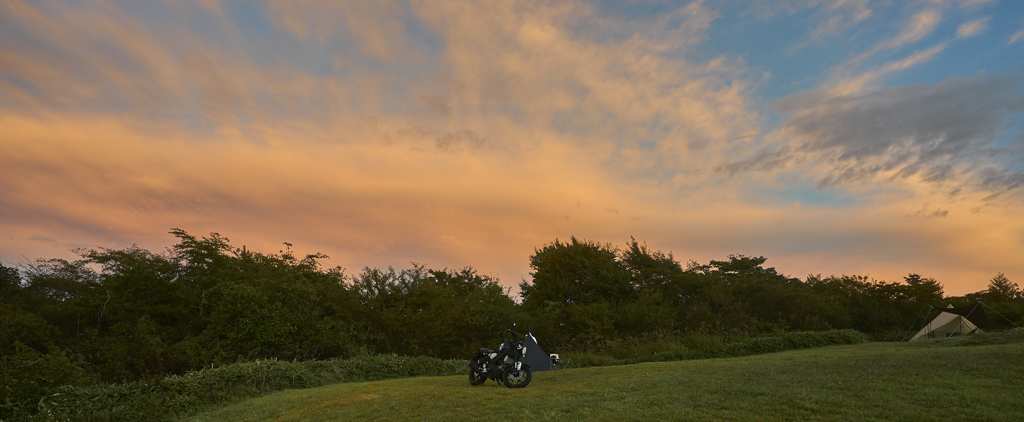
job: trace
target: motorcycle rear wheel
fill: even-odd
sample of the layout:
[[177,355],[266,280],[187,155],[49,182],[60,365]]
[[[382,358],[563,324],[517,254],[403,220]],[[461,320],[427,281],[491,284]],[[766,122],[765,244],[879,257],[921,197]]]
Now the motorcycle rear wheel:
[[509,388],[523,388],[527,386],[532,379],[532,371],[528,365],[523,365],[521,370],[518,371],[513,368],[510,368],[504,371],[501,376],[501,380],[504,385]]
[[475,372],[471,367],[469,374],[469,381],[471,385],[476,386],[483,384],[487,380],[487,376],[481,372]]

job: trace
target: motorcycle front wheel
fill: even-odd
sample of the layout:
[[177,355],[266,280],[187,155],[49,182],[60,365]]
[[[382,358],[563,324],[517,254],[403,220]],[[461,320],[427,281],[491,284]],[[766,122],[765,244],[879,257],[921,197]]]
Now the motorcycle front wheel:
[[521,370],[517,370],[514,368],[509,368],[502,373],[501,379],[504,385],[509,388],[522,388],[527,386],[532,379],[532,371],[527,365],[523,365]]

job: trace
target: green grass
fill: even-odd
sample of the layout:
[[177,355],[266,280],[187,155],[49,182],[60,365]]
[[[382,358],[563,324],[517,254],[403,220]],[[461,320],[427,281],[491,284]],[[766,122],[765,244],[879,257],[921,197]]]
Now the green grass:
[[[37,406],[15,412],[8,421],[69,420],[85,422],[136,421],[156,422],[173,421],[222,405],[283,390],[309,388],[344,382],[359,382],[411,377],[468,374],[468,367],[464,359],[443,360],[427,357],[413,357],[364,354],[346,359],[293,362],[271,359],[213,367],[152,381],[107,385],[57,387],[36,398]],[[760,337],[736,336],[728,337],[699,335],[642,337],[602,343],[601,349],[573,357],[573,367],[622,365],[636,363],[743,356],[832,345],[863,343],[866,339],[864,334],[851,330],[834,330],[821,332],[792,332]]]
[[428,377],[386,381],[339,384],[305,390],[290,390],[244,401],[187,419],[192,421],[407,420],[713,420],[852,420],[879,421],[1024,420],[1024,331],[1017,331],[907,343],[873,343],[827,347],[745,357],[627,365],[537,373],[528,388],[512,390],[490,383],[472,388],[464,376]]

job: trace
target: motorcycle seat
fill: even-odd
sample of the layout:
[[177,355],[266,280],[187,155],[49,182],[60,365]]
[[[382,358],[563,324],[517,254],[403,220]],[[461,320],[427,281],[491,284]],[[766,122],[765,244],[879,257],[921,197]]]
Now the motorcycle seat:
[[482,348],[478,351],[481,353],[487,354],[494,353],[494,351],[488,348]]

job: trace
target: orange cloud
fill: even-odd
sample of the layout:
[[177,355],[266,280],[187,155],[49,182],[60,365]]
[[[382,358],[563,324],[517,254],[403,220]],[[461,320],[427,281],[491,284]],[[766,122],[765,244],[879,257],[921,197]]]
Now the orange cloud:
[[[720,259],[731,252],[765,256],[785,274],[860,272],[891,280],[918,271],[947,283],[947,291],[977,291],[994,272],[1024,275],[1024,270],[1009,253],[1021,228],[1009,204],[975,212],[981,193],[952,201],[918,178],[901,178],[880,194],[876,186],[845,187],[854,203],[840,207],[770,197],[818,168],[806,165],[788,173],[727,175],[715,169],[775,136],[752,104],[754,78],[739,58],[724,56],[693,62],[686,53],[702,39],[716,13],[698,1],[647,21],[627,21],[600,16],[588,2],[422,2],[271,3],[267,11],[271,41],[247,51],[253,38],[228,17],[229,4],[175,5],[175,19],[193,16],[216,23],[215,36],[166,25],[152,25],[119,9],[41,11],[44,6],[10,1],[0,6],[40,48],[5,43],[0,51],[0,90],[6,98],[0,118],[0,259],[47,257],[74,246],[126,247],[133,242],[155,251],[170,245],[169,228],[178,227],[200,235],[214,230],[251,249],[274,253],[287,240],[301,253],[323,252],[352,272],[363,266],[402,266],[410,261],[450,268],[472,265],[511,286],[528,277],[528,255],[555,238],[579,237],[622,244],[632,236],[681,259]],[[942,218],[909,218],[926,204],[946,213]],[[414,32],[430,30],[439,40],[430,52]],[[878,72],[913,65],[913,56]]]

